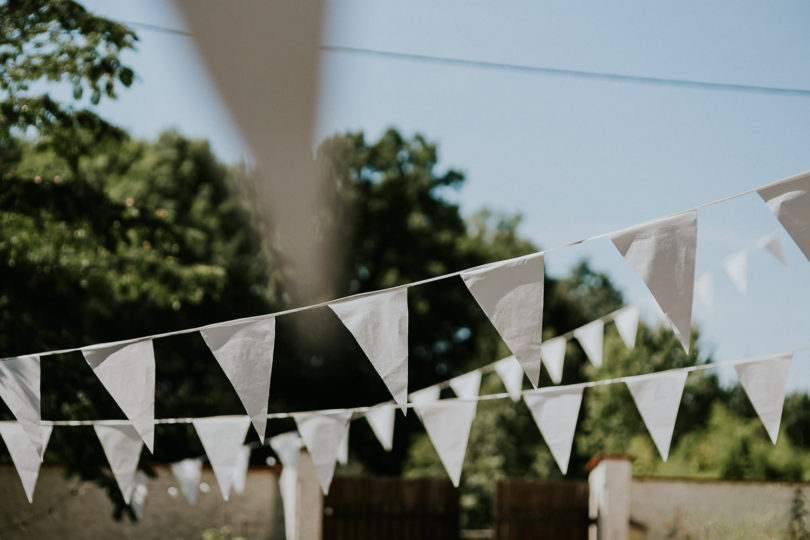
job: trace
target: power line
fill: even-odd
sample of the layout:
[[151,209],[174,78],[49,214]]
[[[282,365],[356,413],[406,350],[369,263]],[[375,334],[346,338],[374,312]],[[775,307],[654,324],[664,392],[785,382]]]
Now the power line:
[[[721,91],[730,91],[735,92],[810,97],[810,89],[702,81],[698,80],[648,76],[619,73],[590,71],[510,63],[466,59],[453,57],[400,52],[366,48],[332,45],[321,45],[318,49],[328,52],[370,56],[416,62],[441,64],[484,69],[540,74],[540,75],[641,84]],[[184,36],[193,37],[192,32],[139,22],[124,22],[124,24],[152,31]]]

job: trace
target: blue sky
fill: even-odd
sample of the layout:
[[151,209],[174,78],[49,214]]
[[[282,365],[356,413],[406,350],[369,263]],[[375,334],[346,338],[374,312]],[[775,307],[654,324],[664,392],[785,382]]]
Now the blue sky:
[[[468,215],[483,206],[524,216],[521,232],[545,248],[621,228],[737,193],[810,169],[810,97],[730,92],[567,78],[326,52],[321,55],[321,84],[315,142],[340,131],[363,130],[372,139],[390,125],[406,134],[421,133],[439,144],[441,166],[464,170],[468,180],[461,192],[450,194]],[[322,44],[336,45],[528,65],[730,83],[810,89],[810,33],[806,32],[810,9],[808,2],[616,2],[458,1],[445,0],[394,2],[367,0],[328,0]],[[810,345],[810,265],[755,194],[734,201],[699,211],[698,271],[715,269],[716,300],[712,312],[696,302],[695,321],[704,331],[703,349],[714,351],[716,360],[731,360]],[[190,136],[209,138],[220,157],[233,162],[243,154],[245,147],[211,83],[189,37],[140,30],[139,52],[127,56],[140,78],[118,101],[101,105],[101,113],[140,136],[151,137],[171,126]],[[609,273],[652,322],[659,314],[646,289],[606,239],[547,255],[549,273],[562,274],[581,257],[589,257],[595,267]],[[86,7],[113,18],[183,29],[186,25],[171,3],[152,0],[136,2],[91,0]],[[789,263],[785,269],[761,249],[750,252],[748,293],[739,295],[717,265],[724,257],[779,229]],[[797,355],[791,377],[792,388],[810,388],[810,354]]]

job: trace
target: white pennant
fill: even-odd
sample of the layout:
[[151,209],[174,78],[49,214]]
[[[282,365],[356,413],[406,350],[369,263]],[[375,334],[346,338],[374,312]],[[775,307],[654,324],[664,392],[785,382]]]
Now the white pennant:
[[280,461],[285,468],[293,469],[297,469],[299,453],[303,445],[303,441],[297,432],[291,431],[274,436],[268,441],[271,447],[278,457]]
[[137,467],[143,443],[140,434],[133,426],[128,424],[118,425],[106,425],[94,424],[94,429],[109,463],[112,472],[121,492],[125,503],[129,505],[134,490]]
[[407,288],[367,296],[328,305],[357,340],[359,345],[382,378],[397,404],[406,412],[408,373],[408,317]]
[[44,443],[41,439],[42,433],[40,426],[41,418],[40,385],[41,377],[39,356],[22,356],[20,357],[8,358],[0,360],[0,397],[6,404],[30,439],[37,456],[41,459],[44,452]]
[[475,370],[451,379],[450,378],[449,384],[452,389],[459,398],[466,399],[473,399],[477,398],[479,393],[482,375],[479,370]]
[[337,463],[344,465],[348,464],[349,452],[349,428],[347,427],[345,434],[339,445],[337,459]]
[[275,335],[275,318],[267,318],[255,322],[241,323],[200,329],[200,333],[235,389],[253,424],[262,442],[265,437],[269,394],[273,360]]
[[238,450],[236,455],[237,459],[234,468],[231,480],[232,484],[232,489],[235,493],[240,494],[244,493],[251,452],[251,447],[247,445],[243,445]]
[[[35,446],[23,424],[19,422],[0,422],[0,434],[10,454],[30,504],[33,500],[33,494],[42,461],[38,450]],[[42,453],[47,445],[52,429],[51,425],[43,425],[38,427],[41,435],[37,438],[42,446]]]
[[637,306],[628,306],[616,312],[614,316],[614,323],[619,334],[628,349],[634,349],[636,341],[640,310]]
[[629,264],[643,280],[666,316],[684,349],[689,352],[697,229],[697,213],[693,210],[621,231],[613,234],[611,239],[615,246]]
[[387,451],[392,450],[395,420],[395,408],[392,406],[382,405],[368,411],[365,415],[366,419],[383,448]]
[[560,384],[562,379],[565,353],[566,352],[567,340],[565,337],[559,336],[544,342],[541,347],[542,360],[546,367],[552,381],[556,384]]
[[233,478],[239,463],[239,452],[251,423],[250,417],[240,416],[222,416],[218,417],[191,419],[197,433],[201,441],[207,457],[213,469],[219,487],[224,500],[228,501]]
[[148,487],[149,477],[142,471],[136,471],[131,498],[130,506],[137,519],[141,519],[148,494]]
[[695,288],[698,296],[701,301],[708,309],[712,309],[714,305],[714,282],[711,270],[707,270],[698,275],[695,282]]
[[632,377],[625,380],[627,386],[642,418],[663,460],[667,460],[676,419],[684,387],[688,373],[679,369],[678,371]]
[[98,345],[82,349],[83,356],[100,381],[127,417],[148,448],[152,453],[154,444],[155,360],[152,340],[145,340],[125,345]]
[[279,490],[282,498],[286,536],[287,540],[297,540],[297,489],[298,461],[303,442],[296,431],[281,434],[269,439],[269,443],[281,462],[283,466],[279,480]]
[[594,366],[601,367],[603,360],[604,320],[597,319],[573,331],[573,335],[580,343],[588,358]]
[[782,265],[786,266],[787,262],[784,255],[779,234],[778,232],[774,232],[761,239],[758,243],[759,247],[763,248],[772,254]]
[[489,265],[479,269],[462,272],[461,276],[473,296],[523,368],[534,387],[538,385],[541,366],[542,321],[544,297],[544,261],[542,252]]
[[810,172],[806,172],[781,181],[770,186],[758,189],[757,191],[772,212],[808,259],[810,259]]
[[735,367],[741,384],[765,428],[771,440],[775,444],[778,436],[785,396],[787,380],[791,364],[793,353],[788,353],[780,355],[736,364]]
[[568,466],[578,417],[583,393],[583,387],[576,387],[549,391],[541,390],[527,391],[522,395],[542,435],[562,473],[566,475]]
[[189,458],[171,464],[170,468],[180,487],[181,492],[192,507],[196,504],[202,470],[203,458]]
[[294,415],[298,430],[311,456],[324,495],[328,494],[334,471],[340,444],[347,432],[352,413],[344,410],[332,413],[304,413]]
[[[433,385],[416,391],[409,394],[409,403],[416,404],[431,403],[439,400],[441,389],[438,385]],[[414,408],[415,412],[421,421],[421,414],[419,408]]]
[[447,399],[430,403],[426,403],[415,406],[428,435],[442,462],[454,486],[458,487],[471,426],[475,416],[477,401],[469,401],[457,399]]
[[725,258],[723,262],[724,269],[732,282],[740,293],[745,293],[747,288],[747,250],[742,250]]
[[501,379],[506,389],[513,401],[520,401],[522,391],[523,369],[513,355],[497,361],[494,365],[495,370]]

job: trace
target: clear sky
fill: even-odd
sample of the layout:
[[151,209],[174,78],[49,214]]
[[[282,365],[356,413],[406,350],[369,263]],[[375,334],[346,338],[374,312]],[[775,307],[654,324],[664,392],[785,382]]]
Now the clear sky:
[[[390,125],[409,135],[418,131],[439,144],[441,166],[461,169],[468,177],[464,189],[451,195],[468,215],[483,206],[525,216],[520,231],[544,248],[622,228],[756,187],[810,169],[810,97],[733,92],[553,76],[444,65],[325,51],[323,55],[316,141],[340,131],[363,130],[372,139]],[[427,1],[329,0],[322,44],[559,68],[727,83],[810,89],[810,4],[804,1],[655,3],[638,1]],[[810,345],[810,265],[755,194],[700,211],[697,271],[714,270],[716,295],[713,311],[695,303],[695,321],[704,331],[702,347],[724,361]],[[117,102],[101,105],[101,113],[139,136],[152,137],[165,128],[175,127],[188,136],[208,138],[221,158],[235,162],[246,149],[210,81],[189,37],[139,29],[139,51],[127,56],[140,78]],[[548,271],[559,276],[582,256],[611,275],[651,322],[659,316],[650,295],[606,239],[547,255]],[[135,2],[88,0],[87,8],[115,19],[185,29],[185,22],[171,3],[157,0]],[[760,249],[750,251],[748,293],[737,293],[719,266],[724,258],[778,229],[789,261],[786,269]],[[791,378],[792,388],[810,387],[810,353],[797,354]]]

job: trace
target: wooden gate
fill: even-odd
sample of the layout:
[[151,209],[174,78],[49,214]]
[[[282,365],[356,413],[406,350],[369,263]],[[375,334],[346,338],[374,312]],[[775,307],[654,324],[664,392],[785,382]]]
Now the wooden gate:
[[493,516],[494,538],[498,540],[515,540],[529,538],[564,540],[586,540],[588,536],[589,517],[588,512],[588,482],[568,481],[549,482],[506,479],[497,482],[493,506]]
[[458,494],[449,481],[441,479],[406,479],[382,477],[358,477],[354,478],[335,478],[324,501],[323,540],[377,540],[381,539],[396,540],[458,540]]

